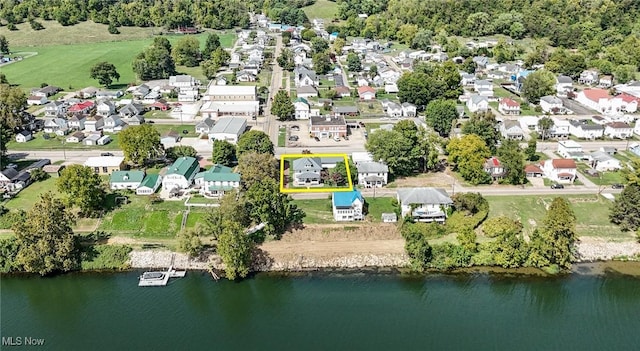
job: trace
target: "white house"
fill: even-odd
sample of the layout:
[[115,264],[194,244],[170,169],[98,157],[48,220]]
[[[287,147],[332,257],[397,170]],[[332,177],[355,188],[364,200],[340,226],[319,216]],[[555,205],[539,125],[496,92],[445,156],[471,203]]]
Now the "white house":
[[560,75],[556,78],[556,82],[555,86],[556,90],[558,96],[566,97],[568,92],[573,91],[573,81],[570,77],[562,75]]
[[557,153],[563,157],[568,158],[572,158],[572,156],[583,153],[583,149],[580,144],[572,140],[562,140],[558,142],[558,148]]
[[84,133],[80,131],[77,131],[67,137],[66,140],[67,143],[80,143],[85,137]]
[[63,102],[59,101],[52,101],[45,105],[45,117],[59,117],[64,116],[67,110],[67,104]]
[[570,134],[578,138],[583,139],[587,139],[591,140],[603,137],[604,133],[604,128],[602,125],[594,124],[589,124],[574,120],[569,120],[569,130]]
[[599,171],[614,171],[618,170],[622,168],[621,162],[617,159],[613,157],[605,152],[601,151],[596,151],[591,153],[592,165],[593,168]]
[[476,92],[484,91],[488,90],[493,91],[493,84],[487,80],[481,79],[479,80],[475,80],[473,84],[474,90]]
[[104,118],[103,130],[106,132],[112,133],[116,133],[124,129],[125,124],[121,119],[119,115],[114,114]]
[[298,97],[294,102],[295,116],[296,119],[309,119],[310,117],[310,111],[311,111],[309,103],[305,98]]
[[68,129],[67,121],[65,119],[59,118],[53,118],[45,120],[44,127],[44,132],[47,133],[55,133],[59,135],[64,135],[67,133]]
[[245,131],[247,127],[247,121],[245,118],[231,117],[224,117],[219,119],[215,125],[211,129],[208,136],[210,141],[217,140],[224,140],[234,144],[236,144],[239,138]]
[[200,169],[198,161],[192,157],[180,157],[168,168],[162,180],[162,185],[164,190],[181,189],[188,189],[192,184],[193,180]]
[[598,83],[598,87],[603,88],[610,88],[613,84],[613,76],[609,75],[604,75],[600,77]]
[[27,104],[31,106],[32,105],[43,105],[47,103],[48,101],[47,97],[45,96],[40,96],[32,95],[27,98]]
[[319,185],[321,182],[321,172],[323,168],[321,160],[319,157],[301,157],[303,158],[294,159],[292,163],[292,168],[294,173],[294,177],[293,182],[295,186],[308,186]]
[[368,86],[359,86],[357,90],[358,91],[358,95],[361,101],[362,100],[368,101],[371,100],[375,100],[376,96],[376,92],[375,88]]
[[32,134],[30,131],[24,130],[18,133],[17,133],[15,138],[17,143],[24,143],[29,141],[32,140]]
[[622,122],[612,122],[606,124],[604,130],[604,135],[611,138],[618,139],[626,139],[633,136],[633,128],[629,124]]
[[447,211],[453,204],[453,202],[444,189],[427,187],[425,188],[406,188],[398,189],[397,194],[397,199],[401,209],[401,213],[402,217],[411,216],[415,221],[424,222],[438,222],[443,223],[447,217]]
[[544,96],[540,98],[540,106],[543,112],[548,113],[559,113],[562,109],[563,111],[563,104],[562,100],[557,97],[553,96]]
[[84,123],[85,129],[86,131],[91,132],[96,132],[103,129],[104,124],[104,120],[102,116],[94,115],[96,116],[91,116],[86,119]]
[[389,170],[388,166],[384,164],[379,162],[360,162],[356,164],[358,179],[358,184],[365,187],[365,188],[382,187],[387,184],[388,180],[388,176]]
[[471,74],[464,72],[460,72],[461,78],[461,84],[465,86],[473,86],[476,80],[476,78],[475,74]]
[[315,72],[307,69],[301,66],[294,69],[294,81],[296,87],[307,86],[317,86],[319,83],[317,76]]
[[212,197],[222,197],[227,191],[236,190],[240,187],[240,174],[236,173],[229,167],[217,164],[216,164],[204,172],[200,172],[195,176],[194,183],[200,187],[200,194]]
[[389,102],[386,108],[386,112],[388,116],[394,118],[401,117],[403,114],[401,105],[394,102]]
[[110,189],[114,190],[123,189],[135,190],[139,187],[145,176],[145,173],[142,171],[131,170],[127,171],[115,171],[111,173],[110,178]]
[[516,120],[504,120],[500,127],[500,132],[505,139],[520,140],[524,139],[524,134],[522,128],[521,130],[520,123]]
[[155,193],[161,184],[163,178],[158,174],[147,174],[142,181],[136,190],[136,195],[150,195]]
[[520,105],[518,102],[509,98],[503,98],[499,100],[498,110],[499,112],[505,115],[519,115],[521,110]]
[[501,179],[505,174],[505,168],[497,157],[493,156],[485,161],[483,169],[487,173],[491,176],[493,180]]
[[578,93],[575,100],[583,105],[601,113],[612,114],[623,112],[632,113],[636,112],[638,108],[638,99],[631,95],[624,93],[614,97],[610,96],[608,90],[596,88],[586,89]]
[[586,70],[581,73],[579,78],[578,81],[580,84],[591,85],[598,83],[598,72],[594,70]]
[[185,88],[195,87],[197,84],[197,82],[195,78],[189,75],[177,75],[175,76],[170,76],[169,79],[169,85],[180,89]]
[[211,128],[214,126],[214,121],[210,118],[204,118],[204,119],[197,124],[196,123],[195,129],[196,133],[202,134],[206,134],[210,133]]
[[77,130],[83,130],[85,127],[86,115],[80,114],[75,114],[77,115],[73,115],[67,119],[67,123],[69,128]]
[[413,117],[417,116],[417,110],[416,106],[412,104],[407,102],[403,102],[401,105],[402,109],[402,115],[405,117]]
[[364,205],[364,199],[358,190],[355,190],[347,192],[336,192],[332,193],[332,204],[334,220],[337,221],[345,221],[364,220],[364,213],[363,209]]
[[636,135],[640,136],[640,121],[636,121],[633,131]]
[[97,105],[97,114],[103,116],[109,116],[115,113],[116,109],[115,105],[112,101],[108,100],[102,100],[104,101],[100,101]]
[[466,105],[470,112],[474,113],[477,112],[487,111],[489,107],[489,102],[487,97],[474,94],[470,96],[466,103]]
[[577,172],[577,168],[576,163],[573,159],[554,159],[552,160],[545,160],[542,169],[546,178],[556,182],[573,183],[576,177]]
[[551,117],[552,122],[553,120],[553,125],[549,133],[550,136],[557,138],[567,138],[570,134],[570,124],[568,120],[558,118],[554,117]]

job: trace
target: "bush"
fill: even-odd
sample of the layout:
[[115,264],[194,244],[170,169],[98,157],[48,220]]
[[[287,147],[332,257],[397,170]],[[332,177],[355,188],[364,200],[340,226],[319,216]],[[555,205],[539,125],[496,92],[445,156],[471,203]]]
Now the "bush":
[[115,35],[120,33],[118,29],[114,24],[110,23],[108,27],[108,32]]
[[7,273],[16,271],[20,268],[16,262],[16,257],[18,253],[19,247],[18,241],[15,237],[11,237],[11,238],[0,240],[0,273]]
[[51,177],[50,176],[50,175],[42,170],[42,169],[37,168],[32,170],[31,170],[30,174],[31,178],[32,181],[36,182],[45,180]]
[[81,254],[81,268],[84,270],[99,270],[103,269],[124,270],[130,268],[129,263],[129,254],[132,250],[131,247],[124,245],[96,245],[86,248]]

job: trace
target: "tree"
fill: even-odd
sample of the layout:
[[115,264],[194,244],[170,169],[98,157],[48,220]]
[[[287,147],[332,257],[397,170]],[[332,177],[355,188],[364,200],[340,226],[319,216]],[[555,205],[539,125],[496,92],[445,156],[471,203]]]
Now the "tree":
[[290,196],[280,192],[278,182],[272,178],[266,177],[250,185],[245,194],[250,216],[254,223],[265,223],[264,230],[265,234],[278,238],[291,226],[301,225],[304,217],[305,213],[294,204]]
[[0,35],[0,53],[3,54],[7,55],[11,53],[9,46],[9,42],[8,41],[4,35]]
[[238,159],[245,153],[251,152],[262,153],[273,155],[274,151],[274,146],[267,134],[261,131],[256,130],[252,130],[240,136],[238,141],[236,150]]
[[201,64],[202,69],[203,73],[207,79],[212,79],[216,77],[220,67],[217,62],[213,62],[215,61],[210,59],[209,60],[203,61]]
[[491,179],[488,173],[484,171],[484,163],[491,153],[485,142],[478,136],[474,134],[469,134],[459,138],[452,139],[447,146],[447,151],[449,155],[449,161],[465,180],[470,182],[475,185],[479,184],[488,183]]
[[[337,162],[335,167],[329,171],[339,174],[342,179],[344,179],[344,184],[338,184],[339,186],[343,185],[348,184],[348,180],[350,175],[352,182],[357,181],[357,169],[355,165],[349,157],[347,164],[343,161]],[[349,170],[349,174],[347,174],[347,167]]]
[[201,253],[204,246],[200,237],[200,233],[195,229],[189,229],[178,234],[178,247],[179,251],[187,253],[191,257],[197,257]]
[[427,105],[430,101],[438,99],[453,99],[458,97],[462,91],[460,83],[461,79],[456,66],[451,60],[442,64],[436,65],[428,63],[423,63],[417,64],[414,68],[414,72],[404,74],[397,82],[398,88],[398,97],[401,102],[409,102],[414,104],[421,108]]
[[485,236],[492,238],[507,234],[520,234],[523,228],[522,223],[505,216],[498,216],[490,218],[483,222],[482,226],[482,230]]
[[552,119],[548,117],[542,117],[538,122],[538,127],[541,132],[542,140],[544,141],[546,136],[554,125],[554,123]]
[[485,112],[480,112],[474,113],[462,127],[462,132],[465,134],[474,134],[478,136],[482,139],[492,152],[494,153],[497,142],[499,138],[499,134],[496,128],[497,122],[495,115],[490,111]]
[[279,173],[278,162],[271,154],[265,153],[248,152],[240,155],[238,162],[238,171],[241,175],[241,183],[242,189],[249,189],[253,184],[258,182],[264,178],[269,178],[279,180]]
[[232,166],[236,159],[236,149],[235,145],[231,143],[224,140],[213,140],[212,162],[215,164],[220,164],[226,166]]
[[185,36],[178,40],[172,48],[171,55],[176,65],[183,65],[187,67],[194,67],[198,65],[201,58],[199,46],[199,41],[195,37],[191,36]]
[[527,249],[526,244],[521,235],[521,228],[514,227],[506,230],[497,235],[497,239],[490,244],[490,250],[495,264],[499,265],[505,268],[514,268],[521,267],[525,261],[527,256]]
[[347,55],[347,66],[349,71],[354,72],[358,72],[362,70],[362,64],[359,55],[355,53],[351,52]]
[[155,37],[152,45],[148,47],[142,52],[138,54],[132,63],[133,70],[140,80],[166,79],[170,76],[176,74],[175,63],[171,55],[171,44],[165,37]]
[[9,84],[8,80],[7,79],[5,74],[1,72],[0,73],[0,84]]
[[414,148],[416,154],[421,158],[422,168],[423,173],[433,170],[437,170],[439,166],[439,161],[441,138],[436,134],[421,126],[418,130],[418,138],[416,146]]
[[541,97],[555,93],[554,87],[555,83],[555,76],[549,71],[542,69],[529,74],[524,81],[522,91],[522,95],[531,103],[538,103]]
[[326,53],[317,53],[312,56],[312,60],[313,66],[314,69],[317,74],[322,75],[328,73],[332,66],[331,59],[330,61],[330,56]]
[[202,236],[210,236],[216,240],[220,237],[224,228],[223,225],[229,222],[237,222],[241,227],[246,228],[251,224],[251,220],[245,198],[241,194],[228,192],[224,195],[220,201],[220,206],[210,208],[205,214],[202,223]]
[[626,231],[634,231],[640,228],[640,185],[632,182],[625,187],[619,197],[617,197],[612,208],[611,206],[609,217],[612,223],[619,225],[621,230]]
[[27,105],[27,97],[21,88],[17,87],[11,87],[5,84],[0,84],[0,124],[4,125],[9,128],[12,129],[23,125],[23,113]]
[[188,145],[177,145],[169,148],[165,150],[165,154],[166,158],[172,162],[176,160],[181,157],[197,157],[197,151],[192,146]]
[[418,137],[418,129],[416,124],[411,120],[406,119],[400,121],[394,125],[392,130],[395,131],[400,132],[404,138],[410,140],[412,145],[416,144]]
[[383,161],[388,165],[390,173],[396,176],[404,176],[412,174],[418,163],[418,157],[414,151],[414,146],[411,140],[407,138],[400,132],[396,130],[389,131],[385,130],[378,130],[370,135],[365,146],[367,150],[372,153],[376,161]]
[[339,37],[335,39],[333,43],[333,51],[338,55],[340,55],[342,52],[343,47],[346,45],[346,40],[342,38]]
[[404,223],[401,228],[401,233],[405,241],[405,250],[410,259],[412,269],[419,272],[423,271],[432,258],[432,249],[427,240],[428,233],[439,230],[430,224],[416,223]]
[[457,118],[458,114],[455,101],[438,99],[439,100],[432,100],[427,106],[425,110],[425,120],[439,135],[444,137],[448,136],[451,130],[453,123]]
[[420,29],[415,35],[411,43],[411,47],[414,49],[429,50],[433,36],[433,32],[428,29]]
[[90,214],[103,208],[103,205],[106,195],[100,176],[90,167],[75,164],[68,166],[62,170],[56,184],[59,191],[67,195],[67,201],[70,206],[78,206],[82,214]]
[[537,150],[537,135],[532,135],[527,144],[527,148],[525,150],[525,156],[528,161],[537,161],[540,157],[536,154]]
[[234,221],[226,221],[223,224],[221,233],[217,245],[217,250],[225,266],[225,275],[228,279],[233,280],[246,277],[249,272],[252,259],[252,253],[254,244],[250,237],[245,233],[245,229],[238,223]]
[[329,44],[328,41],[320,37],[315,37],[311,39],[311,47],[313,54],[323,53],[327,52],[329,48]]
[[17,238],[15,236],[11,236],[10,238],[0,239],[0,273],[8,273],[16,271],[20,269],[19,265],[16,259],[20,248],[18,242]]
[[211,60],[220,67],[225,66],[226,66],[228,62],[230,59],[230,55],[226,50],[221,47],[219,47],[213,52],[211,56]]
[[17,263],[22,266],[24,271],[37,273],[44,276],[52,273],[69,271],[78,267],[78,250],[75,237],[71,227],[75,223],[75,219],[66,207],[62,201],[53,197],[52,193],[48,192],[41,196],[31,209],[27,212],[23,221],[17,221],[13,223],[12,229],[16,237],[19,248],[16,258]]
[[290,98],[288,93],[284,90],[279,90],[276,94],[273,101],[271,108],[271,113],[277,116],[279,121],[295,120],[295,108]]
[[216,33],[209,33],[205,42],[205,46],[203,50],[202,51],[202,57],[205,59],[209,59],[214,51],[218,49],[221,45],[219,37]]
[[[50,175],[40,168],[35,168],[30,171],[30,180],[33,182],[37,182],[45,180],[50,178]],[[0,213],[2,212],[1,210]]]
[[276,60],[279,66],[283,69],[288,71],[292,71],[295,67],[295,64],[293,54],[288,48],[283,48],[281,51],[280,56],[277,57]]
[[617,82],[621,84],[625,84],[631,81],[636,77],[637,67],[633,65],[619,65],[614,68],[614,75]]
[[142,165],[146,162],[154,159],[162,155],[162,146],[160,142],[160,134],[151,124],[143,124],[142,125],[129,127],[119,133],[119,146],[122,150],[126,160],[138,165]]
[[539,267],[553,266],[566,269],[570,268],[571,262],[574,258],[573,252],[574,250],[573,245],[576,239],[576,218],[572,208],[568,201],[563,198],[558,197],[553,200],[548,209],[543,223],[543,227],[536,231],[531,235],[529,256],[527,260],[528,265]]
[[117,71],[115,66],[108,62],[101,62],[96,64],[91,68],[90,73],[90,78],[98,80],[100,84],[108,88],[114,80],[119,81],[120,75]]
[[524,156],[518,142],[514,140],[503,140],[501,147],[497,149],[497,154],[505,170],[505,173],[503,178],[503,182],[514,185],[520,185],[526,183],[526,175],[524,171]]

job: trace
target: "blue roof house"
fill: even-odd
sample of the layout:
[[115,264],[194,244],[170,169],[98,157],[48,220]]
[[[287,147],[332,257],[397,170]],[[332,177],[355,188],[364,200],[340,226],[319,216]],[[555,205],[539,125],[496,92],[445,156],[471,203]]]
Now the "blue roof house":
[[332,202],[334,221],[349,221],[364,220],[364,215],[363,209],[364,207],[364,199],[362,195],[357,189],[353,191],[345,192],[334,192],[332,195]]

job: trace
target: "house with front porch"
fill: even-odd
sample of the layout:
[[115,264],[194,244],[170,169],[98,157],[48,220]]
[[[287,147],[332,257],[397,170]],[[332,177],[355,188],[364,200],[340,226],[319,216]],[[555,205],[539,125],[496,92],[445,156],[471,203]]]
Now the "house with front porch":
[[67,123],[69,128],[75,130],[83,130],[85,127],[86,115],[85,115],[79,114],[81,115],[73,115],[67,119]]
[[541,108],[544,113],[561,113],[564,109],[562,100],[555,96],[549,96],[545,96],[541,97],[539,103]]
[[136,170],[130,170],[126,171],[116,171],[112,172],[109,178],[110,190],[121,190],[125,189],[130,190],[136,190],[141,184],[145,177],[145,172]]
[[94,115],[96,116],[91,116],[86,119],[84,125],[86,131],[91,132],[96,132],[102,130],[104,125],[104,119],[102,116]]
[[293,182],[294,186],[312,186],[321,184],[321,172],[323,168],[321,160],[319,157],[304,157],[295,159],[290,163],[293,171]]
[[357,90],[358,92],[359,99],[365,101],[375,100],[376,96],[376,92],[375,88],[366,85],[364,86],[359,86]]
[[397,118],[402,116],[402,108],[400,104],[393,102],[388,102],[386,105],[386,112],[388,116],[393,118]]
[[604,130],[604,136],[615,139],[625,139],[629,138],[633,136],[633,128],[629,124],[622,122],[612,122],[606,124]]
[[397,190],[397,200],[401,210],[401,214],[403,218],[409,217],[415,221],[422,222],[433,222],[444,223],[447,217],[447,212],[452,207],[453,202],[444,189],[428,187],[422,188],[402,188]]
[[489,174],[494,181],[503,178],[506,172],[505,168],[497,157],[493,156],[485,161],[483,168],[485,172]]
[[103,119],[104,123],[103,128],[104,132],[113,133],[117,133],[123,130],[127,125],[121,119],[119,115],[117,115],[113,114]]
[[604,133],[604,126],[597,124],[590,124],[575,120],[569,120],[569,130],[570,134],[578,138],[583,139],[591,140],[603,137]]
[[335,221],[355,221],[364,219],[364,199],[361,193],[357,189],[352,191],[344,192],[336,192],[332,193],[332,202],[333,216]]
[[98,103],[96,108],[97,110],[97,114],[105,117],[114,114],[116,110],[116,106],[115,105],[112,101],[108,100],[103,100]]
[[489,107],[489,101],[487,97],[474,94],[469,97],[466,103],[466,105],[470,112],[474,113],[477,112],[481,112],[488,111]]
[[168,168],[162,180],[162,186],[164,190],[183,189],[190,188],[195,177],[200,170],[200,166],[196,158],[190,157],[180,157]]
[[85,137],[84,133],[80,131],[77,131],[66,137],[66,143],[80,143]]
[[617,159],[605,152],[601,151],[596,151],[591,153],[591,167],[599,171],[613,171],[620,170],[622,167],[621,161]]
[[500,132],[504,139],[518,140],[522,140],[524,137],[524,133],[520,126],[520,122],[516,120],[504,120],[500,127]]
[[578,82],[581,84],[588,85],[592,85],[598,83],[599,79],[599,75],[597,71],[593,70],[584,70],[580,75],[579,79],[578,77]]
[[503,98],[499,100],[498,110],[499,112],[505,115],[519,115],[521,110],[520,105],[519,103],[512,99],[508,98]]
[[66,120],[61,118],[53,118],[45,120],[44,125],[44,133],[55,133],[58,135],[65,135],[69,132],[69,128]]
[[160,186],[162,182],[162,177],[158,174],[147,174],[144,178],[140,184],[136,189],[136,195],[150,195],[155,193]]
[[59,101],[52,101],[48,103],[44,106],[45,112],[45,117],[61,117],[65,115],[67,110],[67,104],[63,102]]
[[310,111],[311,111],[309,103],[305,98],[297,97],[293,104],[295,112],[295,119],[309,119],[310,117]]
[[356,166],[357,170],[357,174],[358,184],[366,188],[379,188],[385,186],[388,182],[388,178],[389,170],[388,166],[382,163],[378,162],[371,161],[369,162],[359,162]]
[[210,117],[205,118],[196,124],[195,129],[196,133],[202,134],[206,134],[210,133],[210,132],[213,127],[215,123],[214,122]]
[[240,185],[240,174],[236,173],[230,168],[219,164],[212,165],[212,167],[205,171],[197,173],[194,179],[195,185],[201,189],[199,191],[201,195],[218,198],[223,196],[227,192],[239,189]]
[[583,150],[582,145],[572,140],[562,140],[558,142],[558,146],[557,153],[563,157],[568,158],[576,158],[576,156],[582,154]]
[[413,104],[407,102],[403,102],[401,105],[402,111],[402,115],[405,117],[416,117],[417,115],[417,107]]
[[553,181],[561,183],[573,183],[576,177],[577,173],[577,168],[575,160],[571,159],[553,159],[544,161],[542,167],[545,177]]

